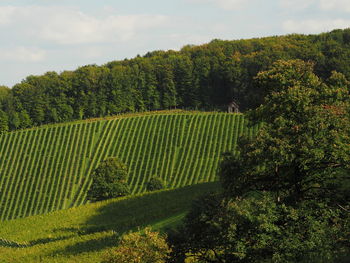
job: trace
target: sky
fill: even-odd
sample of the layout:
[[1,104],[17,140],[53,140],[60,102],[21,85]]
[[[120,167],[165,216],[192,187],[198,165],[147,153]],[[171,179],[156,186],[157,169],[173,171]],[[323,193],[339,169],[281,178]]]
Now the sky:
[[91,64],[101,65],[114,60],[120,60],[146,54],[147,52],[157,50],[178,50],[189,44],[203,44],[215,39],[232,40],[295,33],[312,34],[350,27],[350,0],[146,0],[0,0],[0,84],[11,87],[29,75],[39,75],[49,71],[73,70],[80,66]]

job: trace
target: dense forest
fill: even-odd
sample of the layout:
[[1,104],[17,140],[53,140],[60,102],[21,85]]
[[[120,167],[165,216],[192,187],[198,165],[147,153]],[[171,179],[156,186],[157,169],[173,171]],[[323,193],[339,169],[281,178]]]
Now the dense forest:
[[350,80],[350,28],[317,35],[292,35],[231,41],[215,40],[200,46],[185,46],[179,51],[158,51],[150,52],[145,55],[122,61],[113,61],[101,66],[93,65],[83,66],[74,71],[65,71],[61,73],[49,72],[41,76],[30,76],[11,88],[0,86],[0,132],[25,128],[44,124],[111,115],[127,112],[177,108],[212,110],[224,110],[233,97],[243,111],[260,105],[266,93],[265,89],[256,82],[255,77],[259,71],[266,70],[275,60],[300,59],[313,62],[316,75],[324,79],[328,78],[333,70],[342,73]]

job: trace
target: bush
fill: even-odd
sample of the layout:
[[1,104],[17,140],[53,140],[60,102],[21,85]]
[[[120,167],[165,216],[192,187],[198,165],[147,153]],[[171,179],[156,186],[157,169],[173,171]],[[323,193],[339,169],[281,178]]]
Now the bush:
[[92,201],[99,201],[122,196],[129,194],[130,192],[129,188],[127,184],[127,176],[128,174],[126,165],[120,161],[116,158],[110,157],[100,163],[98,167],[93,171],[92,176],[93,181],[91,186],[88,192],[88,199]]
[[142,233],[138,232],[126,234],[121,237],[120,243],[118,247],[109,251],[105,256],[103,263],[165,263],[171,250],[170,249],[164,237],[157,232],[152,232],[150,228],[146,228]]
[[163,189],[165,187],[165,183],[164,182],[161,178],[157,177],[152,177],[149,181],[146,186],[147,191],[154,191]]

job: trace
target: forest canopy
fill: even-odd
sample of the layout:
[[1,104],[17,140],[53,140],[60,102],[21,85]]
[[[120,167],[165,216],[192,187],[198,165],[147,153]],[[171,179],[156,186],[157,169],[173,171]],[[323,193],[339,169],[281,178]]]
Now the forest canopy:
[[207,44],[197,46],[187,45],[179,51],[156,51],[147,53],[146,55],[120,61],[113,61],[101,66],[93,65],[82,66],[74,71],[65,71],[59,74],[55,72],[48,72],[40,76],[29,76],[11,89],[0,86],[0,132],[30,127],[48,123],[64,122],[72,120],[113,115],[125,112],[178,108],[210,110],[225,110],[227,104],[235,99],[242,111],[258,107],[266,94],[266,90],[253,79],[259,71],[266,70],[274,62],[281,59],[299,59],[313,62],[316,75],[322,79],[327,79],[333,70],[341,73],[350,80],[350,28],[317,35],[291,35],[231,41],[214,40]]

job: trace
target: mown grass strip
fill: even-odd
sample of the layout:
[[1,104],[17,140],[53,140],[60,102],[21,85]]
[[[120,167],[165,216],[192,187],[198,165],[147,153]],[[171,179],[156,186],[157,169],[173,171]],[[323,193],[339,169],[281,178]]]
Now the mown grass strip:
[[13,219],[17,217],[18,216],[18,212],[21,208],[21,200],[25,199],[25,187],[28,181],[28,175],[26,174],[25,167],[27,166],[30,155],[27,153],[32,150],[33,142],[35,139],[35,134],[32,132],[28,132],[27,137],[24,143],[26,145],[23,153],[21,157],[21,164],[18,170],[18,177],[20,177],[19,189],[16,191],[17,195],[11,199],[14,201],[14,204],[10,204],[11,212],[11,213],[8,217],[9,219]]
[[[13,174],[12,182],[8,191],[11,193],[15,190],[18,195],[19,186],[22,185],[23,180],[21,180],[21,177],[19,173],[20,168],[23,163],[22,161],[23,159],[23,152],[28,145],[24,143],[28,137],[28,132],[21,132],[22,136],[20,138],[20,148],[18,153],[17,151],[17,162],[16,160],[13,166],[13,168],[12,174]],[[5,202],[5,206],[1,207],[6,215],[5,220],[7,220],[11,218],[13,214],[13,210],[17,208],[13,206],[13,205],[16,198],[16,195],[11,195],[11,194],[7,196],[9,197]]]
[[185,146],[184,144],[183,156],[182,169],[178,171],[176,179],[175,178],[176,182],[175,187],[179,187],[185,185],[186,179],[186,172],[188,173],[189,171],[187,166],[190,165],[187,163],[191,162],[190,157],[193,150],[193,143],[195,139],[195,135],[197,134],[198,130],[197,131],[197,126],[199,122],[199,116],[194,115],[190,120],[191,122],[191,129],[188,129],[187,134],[190,134],[187,136],[188,140]]

